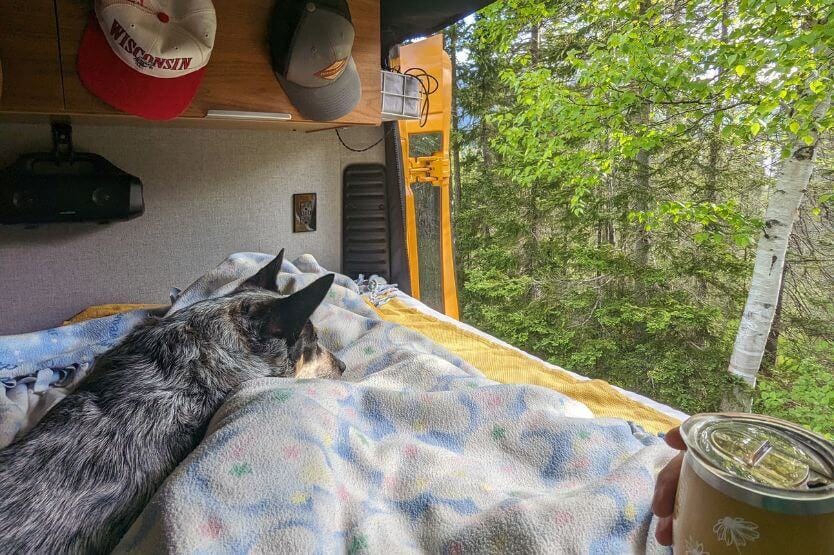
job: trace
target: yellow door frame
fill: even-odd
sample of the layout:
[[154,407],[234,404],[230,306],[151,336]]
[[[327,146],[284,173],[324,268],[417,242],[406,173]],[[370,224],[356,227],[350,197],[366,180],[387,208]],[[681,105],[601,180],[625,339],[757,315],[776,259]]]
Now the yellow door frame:
[[[437,89],[429,95],[426,112],[420,121],[402,120],[398,122],[402,152],[405,214],[405,239],[413,297],[420,299],[419,250],[417,240],[416,210],[411,184],[417,182],[427,183],[440,188],[440,214],[441,264],[441,280],[443,295],[443,312],[450,317],[459,319],[459,311],[454,259],[451,213],[450,172],[450,141],[452,96],[452,82],[451,61],[443,46],[443,34],[437,34],[415,43],[399,46],[398,57],[391,61],[404,72],[417,67],[437,79]],[[410,134],[441,133],[441,149],[429,156],[409,157]]]

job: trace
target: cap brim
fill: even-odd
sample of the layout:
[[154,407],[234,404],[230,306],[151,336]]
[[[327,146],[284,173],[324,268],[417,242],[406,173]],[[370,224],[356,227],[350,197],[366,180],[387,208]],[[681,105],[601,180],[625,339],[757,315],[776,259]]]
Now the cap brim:
[[145,75],[133,69],[116,55],[109,44],[94,14],[91,14],[79,48],[77,60],[77,71],[82,82],[89,91],[110,105],[124,112],[154,120],[167,120],[177,117],[189,106],[195,95],[205,72],[205,67],[183,76],[174,78],[156,78]]
[[354,60],[350,57],[346,66],[341,75],[331,84],[321,87],[305,87],[290,82],[283,76],[275,74],[290,100],[303,117],[316,121],[330,121],[338,119],[351,112],[356,106],[361,98],[361,84]]

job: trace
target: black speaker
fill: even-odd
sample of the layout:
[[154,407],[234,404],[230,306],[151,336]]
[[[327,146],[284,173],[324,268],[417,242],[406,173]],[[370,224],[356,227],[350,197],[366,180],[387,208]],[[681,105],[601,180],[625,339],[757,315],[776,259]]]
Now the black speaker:
[[[73,152],[68,131],[64,130],[65,136],[56,138],[56,150],[51,153],[38,153],[22,155],[15,163],[0,172],[0,224],[38,224],[56,222],[98,222],[123,221],[140,216],[144,211],[142,184],[138,178],[123,171],[99,155]],[[59,144],[62,139],[67,142]]]

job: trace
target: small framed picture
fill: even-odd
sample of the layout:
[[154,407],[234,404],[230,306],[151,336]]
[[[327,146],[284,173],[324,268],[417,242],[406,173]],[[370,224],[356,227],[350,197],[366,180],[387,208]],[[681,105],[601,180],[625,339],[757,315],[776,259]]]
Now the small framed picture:
[[310,232],[316,230],[316,193],[306,193],[302,194],[293,194],[293,232]]

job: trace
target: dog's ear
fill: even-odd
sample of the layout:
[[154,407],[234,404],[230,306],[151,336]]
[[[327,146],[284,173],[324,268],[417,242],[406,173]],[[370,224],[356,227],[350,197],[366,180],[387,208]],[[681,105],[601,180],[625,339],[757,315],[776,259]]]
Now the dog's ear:
[[276,304],[275,310],[269,328],[272,335],[285,337],[291,342],[296,340],[312,314],[324,299],[333,283],[335,274],[329,274],[320,278],[305,288],[287,297],[280,299]]
[[276,257],[254,275],[242,283],[238,289],[249,289],[256,288],[268,290],[273,292],[277,292],[277,278],[282,266],[284,254],[283,248]]

